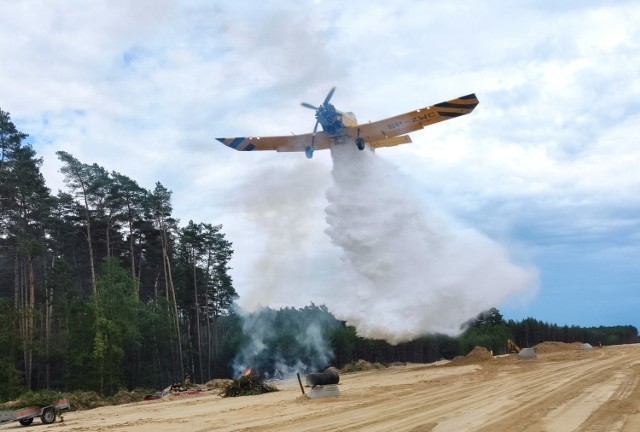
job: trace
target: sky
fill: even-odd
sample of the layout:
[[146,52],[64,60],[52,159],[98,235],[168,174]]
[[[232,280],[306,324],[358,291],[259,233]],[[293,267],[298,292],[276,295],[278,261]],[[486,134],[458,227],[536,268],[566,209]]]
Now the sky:
[[413,144],[378,150],[375,155],[393,168],[407,197],[429,211],[436,209],[451,224],[474,232],[504,249],[511,263],[532,275],[526,287],[499,298],[498,308],[507,319],[533,318],[561,325],[640,325],[640,145],[640,9],[635,1],[408,1],[340,1],[302,0],[213,2],[204,0],[176,1],[65,1],[25,0],[0,3],[0,104],[44,161],[42,171],[52,192],[64,188],[55,152],[63,149],[85,163],[94,163],[129,176],[150,190],[158,181],[173,192],[174,215],[181,220],[219,224],[235,248],[231,274],[242,306],[302,306],[311,302],[340,304],[340,290],[325,290],[326,285],[350,289],[337,270],[342,256],[327,231],[327,192],[333,185],[331,152],[317,152],[311,161],[301,153],[237,152],[215,141],[215,137],[282,135],[311,132],[315,122],[313,112],[300,106],[300,101],[319,105],[331,87],[338,87],[331,102],[339,109],[354,112],[360,122],[374,121],[475,92],[481,103],[472,114],[411,133]]

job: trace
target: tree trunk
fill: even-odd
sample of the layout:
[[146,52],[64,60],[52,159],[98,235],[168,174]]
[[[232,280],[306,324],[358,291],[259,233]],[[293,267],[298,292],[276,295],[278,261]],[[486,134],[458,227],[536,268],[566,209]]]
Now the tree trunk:
[[204,382],[203,378],[202,359],[201,343],[200,326],[199,309],[198,294],[197,282],[196,273],[197,275],[196,269],[195,252],[194,250],[193,257],[193,272],[194,288],[194,292],[196,324],[196,333],[197,343],[198,359],[199,373],[200,383]]
[[167,286],[170,293],[168,299],[173,306],[173,312],[175,320],[175,327],[177,335],[179,363],[180,371],[180,380],[184,375],[184,370],[180,330],[179,321],[179,317],[175,292],[175,288],[173,283],[170,259],[168,255],[168,241],[165,230],[162,230],[162,245],[163,253],[166,269],[166,274],[168,281]]
[[28,283],[25,300],[26,310],[25,353],[25,383],[28,391],[32,389],[32,377],[33,355],[34,318],[35,314],[35,278],[33,268],[33,261],[31,256],[29,253],[26,258]]
[[[131,270],[132,278],[134,285],[134,294],[137,299],[139,299],[139,283],[136,279],[135,255],[134,250],[134,242],[133,229],[132,212],[131,207],[129,203],[127,203],[128,214],[129,236],[129,249],[131,260]],[[140,267],[143,265],[140,263]]]
[[206,313],[206,329],[207,351],[207,377],[206,381],[209,381],[211,378],[211,340],[210,315],[209,306],[208,289],[205,292],[205,299],[206,305],[205,309]]
[[86,231],[88,247],[90,266],[91,279],[92,291],[94,297],[98,296],[97,295],[96,276],[94,262],[94,257],[92,243],[91,228],[91,224],[88,207],[86,209],[86,220],[87,224]]
[[111,220],[111,215],[110,215],[106,217],[106,231],[105,236],[106,234],[106,247],[107,257],[111,257],[111,249],[110,240]]
[[[46,388],[50,389],[50,362],[49,358],[52,320],[53,312],[53,294],[49,289],[46,257],[45,253],[44,266],[44,277],[45,299],[45,317],[44,330],[45,357],[46,361],[45,368],[45,376]],[[52,269],[55,262],[55,254],[53,254],[51,263]]]
[[92,291],[94,297],[98,296],[97,295],[96,276],[94,262],[94,256],[92,243],[91,226],[91,220],[87,196],[87,192],[83,183],[82,188],[83,194],[85,211],[86,231],[87,240],[89,256],[90,266],[91,279]]

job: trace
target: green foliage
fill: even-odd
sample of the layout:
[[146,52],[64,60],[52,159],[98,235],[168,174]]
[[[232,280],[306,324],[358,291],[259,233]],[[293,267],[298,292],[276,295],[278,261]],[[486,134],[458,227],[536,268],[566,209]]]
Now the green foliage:
[[8,298],[0,298],[0,348],[0,382],[0,401],[14,398],[23,391],[22,382],[22,375],[18,369],[15,354],[19,342],[17,321],[17,317],[13,308]]
[[494,307],[488,311],[479,315],[471,324],[459,338],[459,345],[460,343],[459,353],[463,355],[469,352],[476,346],[484,347],[495,355],[506,353],[506,341],[513,338],[512,333],[505,323],[501,314]]
[[349,363],[342,367],[341,371],[345,373],[358,372],[365,371],[375,369],[381,369],[386,367],[380,363],[371,363],[365,360],[360,359],[360,360],[353,362]]
[[138,317],[143,312],[143,308],[134,295],[132,288],[134,284],[129,273],[121,266],[115,258],[105,258],[97,282],[97,296],[95,300],[96,314],[96,330],[93,347],[92,358],[96,368],[96,372],[100,392],[113,393],[125,387],[123,363],[126,349],[134,349],[140,345],[141,341],[140,330],[138,326]]
[[23,389],[21,374],[17,368],[15,362],[10,359],[4,358],[0,358],[0,380],[3,384],[0,387],[0,401],[5,400],[9,400],[15,398]]
[[48,390],[43,390],[39,391],[32,391],[21,394],[18,398],[10,403],[5,405],[6,409],[17,409],[27,407],[43,407],[48,406],[65,397],[61,392]]
[[112,405],[118,405],[125,404],[142,401],[147,394],[153,393],[153,391],[148,389],[136,389],[132,391],[121,390],[112,396],[108,398],[108,399]]
[[70,403],[73,409],[91,409],[109,405],[111,404],[102,396],[98,393],[94,391],[85,391],[78,390],[65,394]]
[[[0,399],[14,397],[26,387],[94,390],[108,394],[138,386],[163,387],[181,377],[181,364],[197,364],[208,380],[215,373],[228,375],[228,365],[237,348],[241,332],[217,329],[218,321],[225,318],[236,295],[230,276],[228,264],[233,252],[219,225],[191,222],[192,236],[177,238],[178,222],[172,216],[171,192],[158,182],[153,191],[143,189],[134,180],[115,172],[110,173],[99,165],[83,163],[67,152],[58,152],[67,189],[53,197],[46,187],[40,169],[42,162],[31,147],[22,143],[28,135],[17,130],[6,112],[0,111],[0,297],[9,297],[6,303],[17,307],[0,308]],[[183,279],[174,289],[172,281],[180,269],[178,252],[192,245],[194,253],[185,263],[194,280]],[[101,270],[96,272],[94,263],[104,262]]]
[[508,320],[507,324],[513,333],[515,342],[522,347],[531,347],[539,343],[546,341],[554,341],[570,343],[578,341],[580,342],[589,343],[594,346],[633,343],[638,343],[638,331],[636,327],[631,325],[621,326],[603,326],[595,327],[561,326],[540,321],[533,318],[527,318],[521,321]]
[[278,391],[276,387],[267,384],[257,376],[255,374],[249,373],[249,374],[240,376],[240,377],[234,380],[226,386],[221,394],[224,397],[232,397],[254,395]]

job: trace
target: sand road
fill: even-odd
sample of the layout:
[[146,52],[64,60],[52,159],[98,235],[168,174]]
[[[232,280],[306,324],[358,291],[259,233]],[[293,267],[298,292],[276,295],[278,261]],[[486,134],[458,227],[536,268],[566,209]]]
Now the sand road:
[[[640,431],[640,344],[581,351],[575,350],[540,354],[536,360],[522,361],[512,355],[474,364],[408,365],[341,376],[341,397],[311,400],[301,396],[297,381],[277,382],[280,392],[256,396],[222,398],[212,393],[201,396],[173,398],[67,413],[64,422],[45,426],[36,421],[28,430],[49,431],[109,431],[114,432],[203,431],[517,431]],[[2,431],[23,430],[17,422],[0,427]]]

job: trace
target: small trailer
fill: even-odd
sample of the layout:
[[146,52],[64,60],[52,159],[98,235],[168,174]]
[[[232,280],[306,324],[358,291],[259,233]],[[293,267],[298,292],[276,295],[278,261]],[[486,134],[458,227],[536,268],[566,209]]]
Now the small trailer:
[[13,421],[19,421],[21,425],[28,426],[32,423],[34,418],[40,417],[42,424],[50,424],[54,422],[61,411],[70,409],[70,405],[67,399],[61,399],[50,405],[43,407],[31,407],[13,410],[0,411],[0,424],[2,424]]

